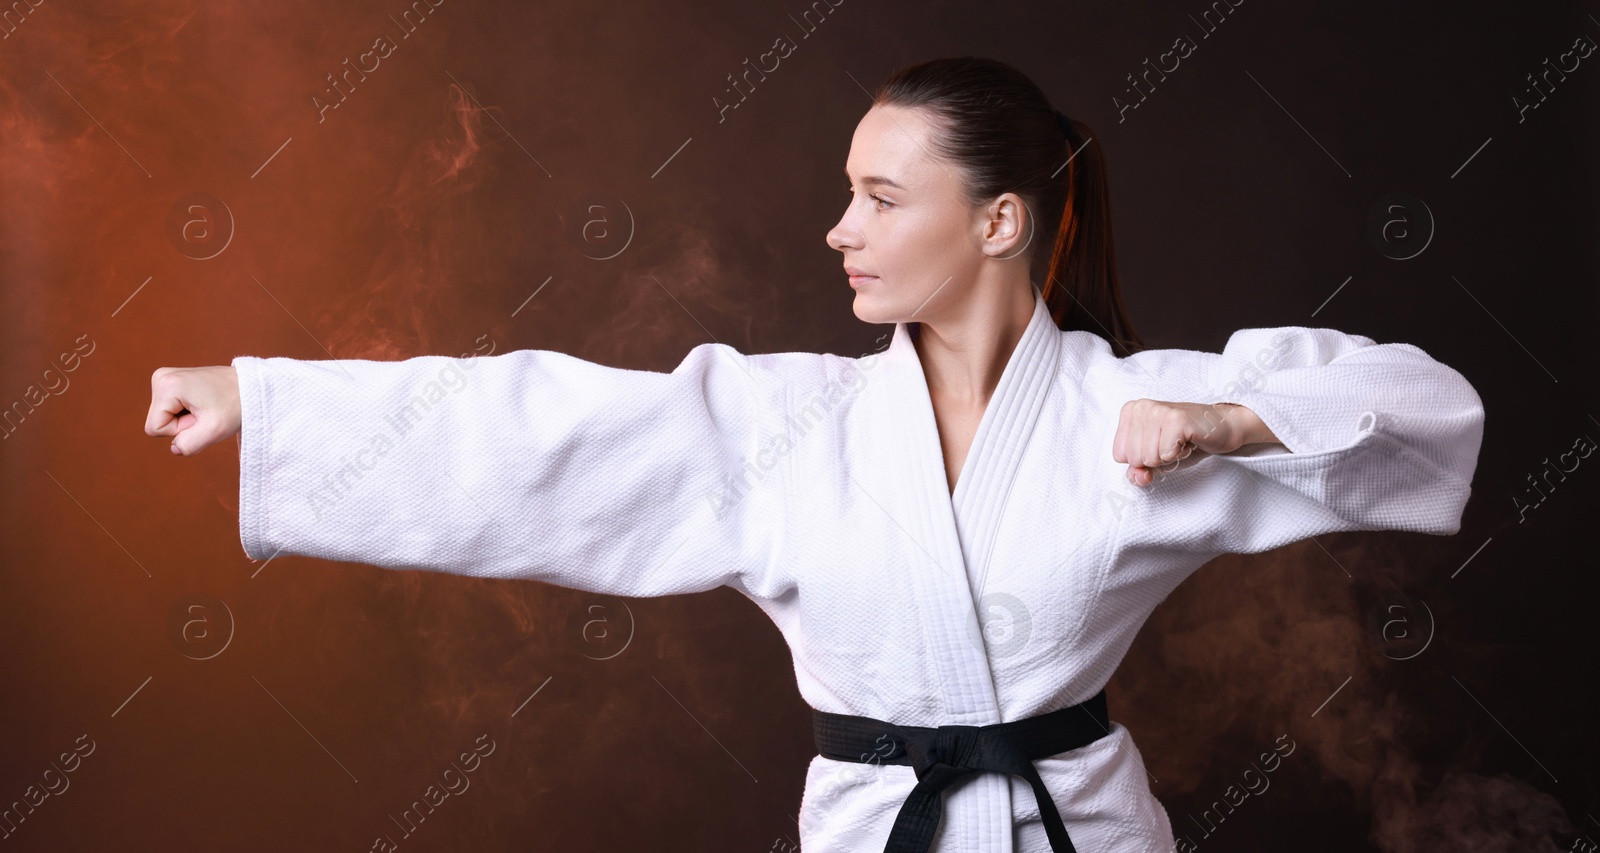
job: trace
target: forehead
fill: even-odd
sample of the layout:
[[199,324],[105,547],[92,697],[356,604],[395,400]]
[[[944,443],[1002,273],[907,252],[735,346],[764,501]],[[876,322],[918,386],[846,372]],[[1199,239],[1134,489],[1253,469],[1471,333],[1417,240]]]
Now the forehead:
[[855,130],[845,169],[854,177],[878,176],[890,179],[909,188],[932,181],[933,175],[938,172],[929,143],[933,129],[928,120],[926,111],[918,109],[875,105],[866,113]]

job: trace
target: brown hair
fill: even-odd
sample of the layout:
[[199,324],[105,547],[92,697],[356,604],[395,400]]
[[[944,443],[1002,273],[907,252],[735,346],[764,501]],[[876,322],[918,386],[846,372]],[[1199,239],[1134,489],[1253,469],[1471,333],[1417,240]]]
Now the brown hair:
[[964,191],[972,204],[981,204],[1007,191],[1024,198],[1035,233],[1054,236],[1047,256],[1028,241],[1032,271],[1046,263],[1042,294],[1059,329],[1088,331],[1106,340],[1120,358],[1145,348],[1132,326],[1122,300],[1115,264],[1106,163],[1087,126],[1074,120],[1065,132],[1055,110],[1041,90],[1024,74],[1003,62],[977,57],[954,57],[926,61],[899,69],[881,84],[873,98],[874,105],[926,109],[937,132],[933,142],[937,154],[960,167]]

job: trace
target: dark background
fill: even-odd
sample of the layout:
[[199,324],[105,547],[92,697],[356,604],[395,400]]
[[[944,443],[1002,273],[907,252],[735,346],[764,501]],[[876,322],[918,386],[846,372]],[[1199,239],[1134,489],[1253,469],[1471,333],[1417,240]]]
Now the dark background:
[[[804,38],[801,2],[557,4],[443,2],[402,39],[403,2],[212,4],[43,0],[0,27],[0,404],[8,408],[71,373],[0,444],[0,807],[61,774],[61,752],[95,748],[6,840],[7,849],[368,849],[385,834],[402,850],[792,850],[811,733],[783,637],[734,590],[662,599],[610,599],[560,588],[284,557],[252,564],[238,545],[236,445],[180,460],[142,431],[154,368],[228,363],[237,354],[380,359],[540,347],[616,366],[670,371],[693,346],[714,339],[746,351],[870,352],[884,329],[856,321],[839,257],[823,240],[846,204],[842,167],[871,87],[899,65],[945,55],[985,55],[1015,64],[1088,129],[1109,160],[1120,268],[1134,323],[1150,345],[1218,351],[1235,328],[1308,324],[1414,344],[1468,376],[1488,409],[1484,448],[1460,534],[1347,533],[1208,564],[1158,609],[1108,689],[1112,716],[1131,728],[1176,832],[1211,851],[1595,850],[1595,513],[1600,457],[1585,458],[1542,502],[1527,480],[1579,441],[1600,437],[1594,378],[1598,55],[1533,94],[1528,78],[1600,31],[1600,4],[1240,4],[1202,38],[1203,2],[1026,4],[841,2]],[[409,838],[391,821],[473,747],[496,748]],[[1208,836],[1199,820],[1282,734],[1298,748]],[[1416,234],[1406,261],[1366,227],[1389,193],[1401,193]],[[325,79],[384,34],[399,46],[340,101]],[[1183,35],[1199,47],[1142,98],[1125,79]],[[799,46],[751,92],[730,92],[728,78],[786,35]],[[182,234],[168,216],[191,193],[232,228]],[[634,227],[577,234],[592,203]]]

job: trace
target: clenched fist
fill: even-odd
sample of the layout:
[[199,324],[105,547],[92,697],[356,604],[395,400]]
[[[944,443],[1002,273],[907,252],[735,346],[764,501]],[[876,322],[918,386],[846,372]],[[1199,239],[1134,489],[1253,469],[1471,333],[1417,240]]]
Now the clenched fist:
[[172,436],[171,450],[174,454],[190,456],[215,443],[237,434],[242,426],[237,373],[231,365],[191,368],[159,367],[152,375],[152,401],[145,427],[148,436]]
[[1113,444],[1114,461],[1130,464],[1125,476],[1136,486],[1148,486],[1154,479],[1156,469],[1187,457],[1196,449],[1212,454],[1231,452],[1246,444],[1277,442],[1277,438],[1255,413],[1246,407],[1230,403],[1204,404],[1138,399],[1123,404]]

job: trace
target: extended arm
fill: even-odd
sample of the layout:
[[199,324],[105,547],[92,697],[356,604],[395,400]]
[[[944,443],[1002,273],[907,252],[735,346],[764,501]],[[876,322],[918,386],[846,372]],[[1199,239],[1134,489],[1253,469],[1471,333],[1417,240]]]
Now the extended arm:
[[692,592],[727,584],[760,595],[781,537],[784,499],[777,481],[730,489],[779,423],[781,387],[760,356],[747,357],[722,344],[697,346],[671,374],[605,367],[556,352],[529,350],[465,359],[429,355],[396,362],[237,357],[240,422],[240,536],[246,553],[254,559],[289,554],[488,577],[530,578],[584,590],[637,597]]

